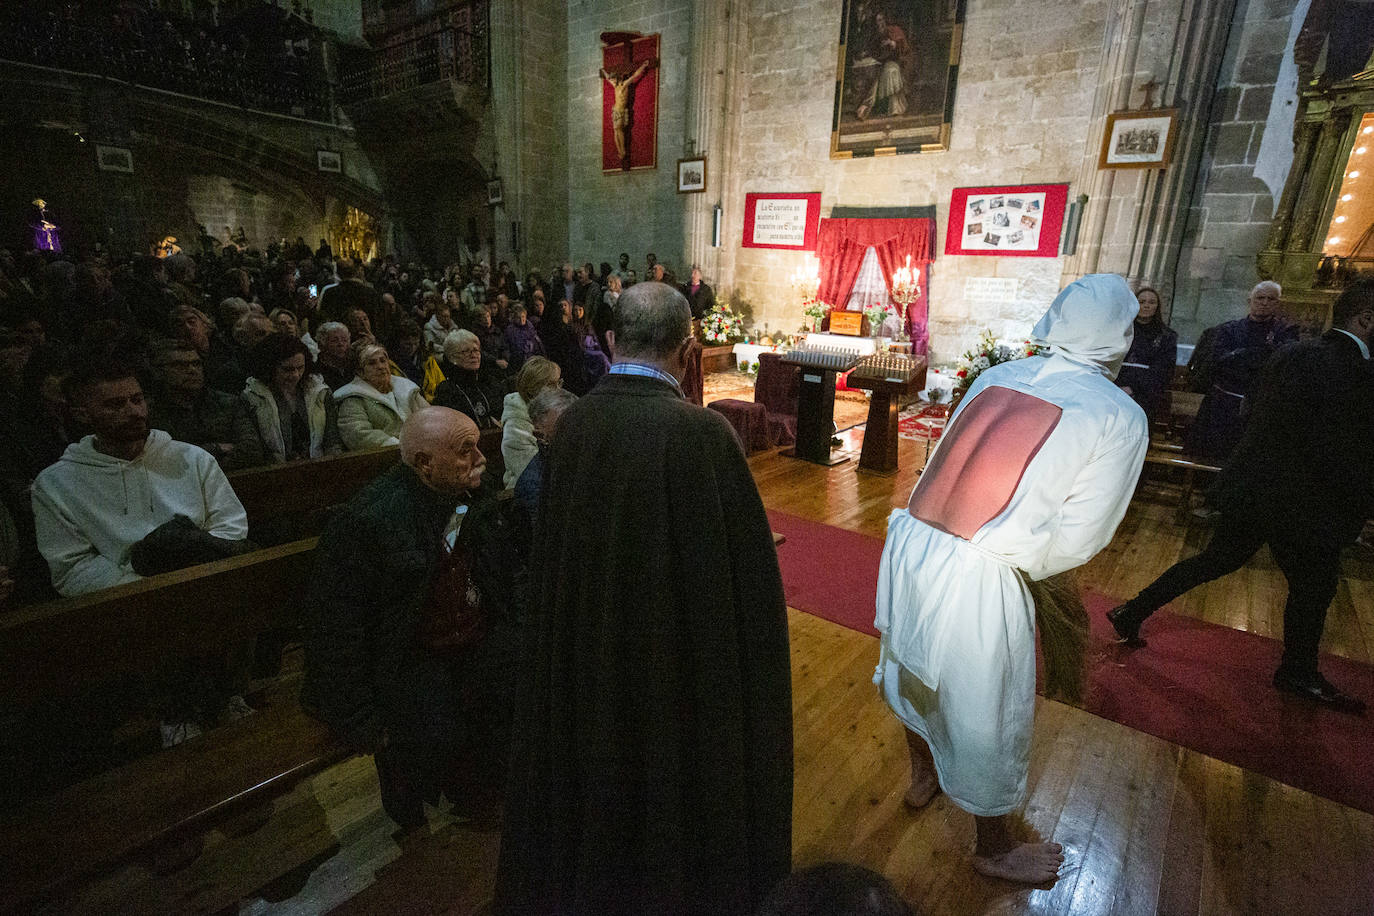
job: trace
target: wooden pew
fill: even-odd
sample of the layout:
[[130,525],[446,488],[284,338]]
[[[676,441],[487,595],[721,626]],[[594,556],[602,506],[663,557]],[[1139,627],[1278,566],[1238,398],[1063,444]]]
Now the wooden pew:
[[1144,459],[1146,464],[1184,469],[1184,481],[1179,503],[1175,513],[1175,525],[1186,525],[1191,509],[1192,496],[1196,487],[1196,476],[1199,472],[1211,474],[1220,472],[1221,467],[1199,458],[1193,458],[1183,454],[1181,445],[1176,447],[1168,443],[1156,445],[1153,441]]
[[[0,816],[0,910],[28,911],[30,903],[82,877],[113,866],[155,843],[196,834],[219,818],[290,788],[300,779],[350,756],[322,726],[304,715],[290,691],[271,696],[258,714],[212,731],[181,746],[144,757]],[[70,599],[28,607],[0,620],[0,696],[17,705],[45,697],[69,696],[101,686],[119,675],[151,671],[170,658],[225,649],[234,641],[268,628],[299,623],[316,540],[312,538]]]
[[231,472],[227,477],[244,506],[250,521],[255,525],[289,516],[306,514],[346,502],[352,495],[399,461],[399,447],[394,447],[358,452]]

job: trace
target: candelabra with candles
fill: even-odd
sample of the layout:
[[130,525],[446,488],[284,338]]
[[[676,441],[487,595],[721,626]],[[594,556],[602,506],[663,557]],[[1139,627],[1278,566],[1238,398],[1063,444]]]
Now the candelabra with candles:
[[910,305],[920,297],[920,269],[911,265],[911,255],[908,253],[904,266],[897,269],[893,274],[890,294],[893,301],[899,304],[901,308],[902,324],[904,329],[908,320]]
[[902,306],[904,316],[908,308],[920,295],[920,269],[911,267],[911,256],[907,255],[905,265],[897,269],[893,274],[891,288],[891,298]]

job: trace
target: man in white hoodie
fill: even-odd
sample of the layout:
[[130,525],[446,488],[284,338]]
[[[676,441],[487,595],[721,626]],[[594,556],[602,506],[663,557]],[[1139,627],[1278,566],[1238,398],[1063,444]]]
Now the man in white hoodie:
[[1032,332],[1049,354],[1005,363],[981,373],[962,401],[906,506],[891,513],[879,576],[875,627],[883,634],[876,681],[886,702],[906,727],[912,767],[907,804],[920,808],[941,788],[961,807],[975,815],[977,838],[973,867],[985,875],[1031,884],[1053,881],[1064,858],[1058,843],[1024,843],[1013,837],[1007,818],[1025,798],[1034,711],[1036,610],[1026,580],[1039,581],[1082,565],[1107,545],[1125,512],[1149,442],[1145,413],[1111,382],[1130,347],[1138,304],[1125,282],[1115,275],[1089,275],[1067,286]]
[[173,440],[166,432],[149,429],[147,408],[139,381],[130,370],[109,366],[91,366],[79,368],[68,383],[74,414],[96,432],[69,446],[59,461],[38,474],[32,495],[38,545],[49,566],[55,589],[66,598],[137,580],[131,559],[132,548],[152,531],[177,516],[185,516],[200,530],[219,539],[242,542],[247,536],[246,512],[214,458],[202,448]]

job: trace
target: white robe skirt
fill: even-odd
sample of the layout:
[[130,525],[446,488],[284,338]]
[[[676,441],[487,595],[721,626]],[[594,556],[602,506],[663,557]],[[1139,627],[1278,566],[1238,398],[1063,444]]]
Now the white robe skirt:
[[[1006,363],[982,374],[960,406],[949,428],[978,395],[993,383],[1060,406],[1061,418],[1028,465],[1005,509],[967,540],[928,525],[903,508],[891,512],[878,582],[875,625],[882,634],[881,653],[874,680],[886,702],[903,723],[930,744],[942,789],[962,808],[980,816],[997,816],[1016,810],[1025,796],[1034,709],[1035,669],[1034,604],[1022,574],[1037,580],[1071,569],[1087,561],[1109,542],[1129,502],[1149,438],[1143,413],[1100,372],[1057,356]],[[998,448],[996,437],[984,447]]]

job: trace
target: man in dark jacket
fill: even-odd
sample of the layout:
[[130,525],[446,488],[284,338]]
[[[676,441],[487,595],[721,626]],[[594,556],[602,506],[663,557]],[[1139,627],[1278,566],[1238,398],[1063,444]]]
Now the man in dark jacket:
[[156,381],[156,394],[149,407],[149,426],[167,432],[174,440],[191,443],[208,451],[225,471],[262,465],[264,461],[263,448],[255,425],[243,398],[206,387],[202,357],[190,343],[174,339],[165,339],[152,344],[150,362]]
[[700,268],[694,265],[691,271],[690,282],[683,287],[683,292],[689,303],[693,319],[699,321],[715,307],[714,293],[711,287],[703,281]]
[[355,751],[375,754],[384,810],[406,831],[424,825],[423,801],[436,803],[441,792],[455,802],[455,777],[467,733],[461,661],[432,651],[421,639],[422,622],[440,566],[467,549],[462,530],[472,492],[478,488],[486,462],[477,446],[478,430],[464,415],[444,408],[432,407],[412,414],[400,432],[401,463],[362,490],[339,511],[320,539],[310,601],[314,621],[308,632],[302,703]]
[[1223,461],[1230,455],[1243,434],[1246,420],[1240,408],[1263,364],[1283,344],[1297,340],[1297,328],[1277,315],[1282,289],[1274,281],[1262,281],[1250,292],[1247,316],[1205,329],[1189,365],[1190,385],[1205,395],[1186,437],[1185,450],[1189,455]]
[[684,402],[679,383],[690,338],[690,312],[681,294],[663,284],[644,283],[621,295],[610,342],[618,361],[593,391],[562,414],[545,469],[533,554],[538,560],[524,695],[516,707],[512,759],[495,902],[501,914],[712,914],[750,914],[790,868],[792,741],[787,623],[779,570],[767,518],[737,437],[719,415]]
[[350,259],[341,259],[336,264],[336,271],[340,279],[338,283],[327,287],[322,291],[319,302],[319,314],[322,320],[345,321],[349,312],[356,308],[361,308],[367,313],[370,322],[376,324],[382,312],[380,294],[360,277],[356,266]]
[[1253,390],[1249,424],[1231,462],[1224,468],[1210,497],[1222,514],[1207,550],[1172,567],[1140,594],[1108,614],[1120,637],[1138,645],[1140,625],[1154,610],[1192,588],[1238,569],[1266,542],[1289,583],[1284,615],[1284,654],[1273,681],[1276,688],[1346,712],[1363,713],[1365,703],[1340,691],[1318,672],[1318,650],[1328,605],[1337,592],[1341,549],[1354,542],[1374,508],[1374,386],[1369,347],[1374,335],[1374,281],[1364,280],[1349,287],[1333,305],[1333,328],[1320,338],[1287,346],[1266,363]]

